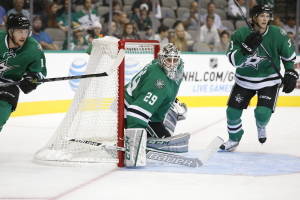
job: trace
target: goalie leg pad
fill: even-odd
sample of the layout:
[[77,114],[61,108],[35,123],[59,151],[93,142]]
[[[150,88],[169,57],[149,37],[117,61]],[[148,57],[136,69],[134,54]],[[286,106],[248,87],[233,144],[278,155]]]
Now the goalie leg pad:
[[178,119],[177,121],[178,114],[174,111],[171,108],[166,115],[165,119],[164,119],[163,123],[168,131],[169,131],[171,135],[174,135],[174,133],[177,123]]
[[178,134],[178,135],[165,138],[156,138],[148,137],[147,140],[147,147],[150,148],[172,152],[180,153],[187,152],[188,150],[188,141],[190,138],[190,134],[188,133],[180,133],[182,134]]
[[145,129],[138,128],[136,129],[126,129],[125,132],[125,166],[127,167],[131,167],[146,166],[146,148],[147,134]]
[[181,142],[171,145],[154,145],[156,144],[147,145],[147,147],[155,150],[170,152],[175,153],[184,153],[188,152],[188,140]]
[[191,167],[199,167],[203,165],[203,164],[199,159],[195,158],[189,158],[181,156],[171,154],[160,152],[153,151],[149,150],[148,152],[147,150],[147,158],[153,160],[175,164]]
[[182,133],[174,136],[163,138],[158,138],[148,137],[147,140],[147,145],[155,144],[158,145],[171,145],[185,141],[189,140],[190,138],[190,134],[188,133]]

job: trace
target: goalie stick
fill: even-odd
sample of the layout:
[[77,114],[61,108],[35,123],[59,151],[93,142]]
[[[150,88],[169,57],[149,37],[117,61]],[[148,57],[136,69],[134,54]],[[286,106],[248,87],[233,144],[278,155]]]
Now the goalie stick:
[[[32,83],[39,83],[50,82],[66,80],[78,79],[91,78],[100,77],[109,76],[114,72],[116,71],[118,67],[121,63],[122,62],[125,55],[125,51],[124,49],[120,49],[118,54],[114,62],[110,68],[106,71],[102,73],[94,74],[90,74],[74,76],[60,77],[52,78],[48,78],[36,80],[33,80]],[[12,85],[17,85],[21,82],[19,81],[15,82],[4,83],[0,84],[0,87],[6,87]]]
[[[277,67],[276,68],[276,64],[273,61],[271,57],[267,51],[261,43],[260,45],[261,49],[262,49],[269,60],[272,66],[280,78],[282,82],[281,85],[283,84],[284,80]],[[240,6],[237,2],[238,1],[234,0],[234,2],[238,8],[242,17],[246,23],[252,33],[254,32],[254,29],[253,28],[248,21],[245,16],[245,15]]]
[[[200,155],[198,158],[190,158],[183,156],[178,155],[169,153],[167,153],[163,151],[156,150],[149,148],[146,149],[146,157],[149,159],[158,161],[165,162],[172,164],[176,164],[185,166],[190,167],[200,167],[216,152],[223,143],[223,139],[218,136],[206,147],[206,148]],[[102,143],[80,139],[71,138],[69,137],[65,137],[66,140],[90,145],[102,147],[109,149],[113,149],[121,151],[125,151],[125,148],[123,147],[110,146],[106,146]]]

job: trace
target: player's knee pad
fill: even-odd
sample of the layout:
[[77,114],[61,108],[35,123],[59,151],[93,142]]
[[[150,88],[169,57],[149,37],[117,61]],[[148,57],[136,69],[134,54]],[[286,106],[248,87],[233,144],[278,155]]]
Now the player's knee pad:
[[242,109],[238,109],[230,107],[227,107],[226,113],[227,117],[228,120],[231,121],[235,121],[240,119],[242,115],[243,110]]
[[257,122],[258,122],[263,125],[264,123],[265,125],[269,122],[272,112],[273,111],[269,108],[264,106],[257,106],[257,107],[254,111],[255,117]]

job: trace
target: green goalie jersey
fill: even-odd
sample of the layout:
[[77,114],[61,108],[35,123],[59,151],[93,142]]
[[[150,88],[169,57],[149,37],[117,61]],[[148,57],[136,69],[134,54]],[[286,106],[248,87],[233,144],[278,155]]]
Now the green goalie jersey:
[[[236,68],[235,80],[237,84],[245,88],[255,90],[275,85],[281,82],[280,78],[272,66],[265,53],[259,46],[252,55],[243,55],[241,49],[241,45],[245,40],[247,36],[251,34],[249,27],[245,26],[246,27],[239,28],[231,37],[231,42],[229,46],[226,54],[230,62]],[[268,25],[266,32],[262,36],[263,39],[261,44],[262,44],[280,71],[280,60],[283,63],[285,70],[290,69],[294,69],[294,63],[296,59],[296,54],[294,50],[294,47],[289,38],[286,31],[278,27],[272,25]]]
[[[154,60],[145,67],[137,74],[133,78],[125,87],[125,106],[127,122],[127,128],[144,128],[148,127],[148,121],[157,122],[162,122],[172,103],[175,99],[181,83],[182,79],[177,81],[169,79],[166,75],[162,68],[158,65],[158,60]],[[180,65],[178,66],[178,70],[183,70],[182,60],[180,60]]]
[[41,79],[46,75],[45,58],[43,50],[40,44],[36,40],[31,37],[27,38],[23,46],[15,50],[8,48],[8,37],[6,31],[0,31],[0,47],[1,45],[0,52],[0,82],[4,82],[13,81],[13,82],[21,80],[24,74],[29,73],[36,73]]

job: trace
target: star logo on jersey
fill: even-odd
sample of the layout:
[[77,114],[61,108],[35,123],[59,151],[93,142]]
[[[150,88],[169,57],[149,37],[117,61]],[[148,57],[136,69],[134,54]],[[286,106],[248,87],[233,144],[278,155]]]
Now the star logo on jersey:
[[283,36],[286,36],[287,34],[287,32],[283,29],[281,27],[280,32]]
[[159,89],[160,89],[164,88],[165,84],[165,83],[162,79],[158,79],[155,83],[155,87]]
[[9,51],[4,53],[3,58],[9,58],[17,56],[16,55],[16,53],[12,50]]
[[236,101],[239,103],[241,103],[243,100],[245,98],[240,96],[242,95],[238,94],[239,95],[235,96]]
[[246,61],[245,61],[243,66],[241,67],[247,67],[251,66],[255,69],[258,70],[258,65],[262,62],[267,59],[267,57],[259,56],[258,54],[258,50],[256,50],[255,53],[247,57]]
[[0,76],[2,76],[4,72],[8,71],[16,67],[20,67],[18,65],[10,66],[7,65],[7,59],[1,62],[0,63]]
[[37,47],[38,51],[43,52],[43,49],[41,45],[39,44],[41,43],[37,43]]

